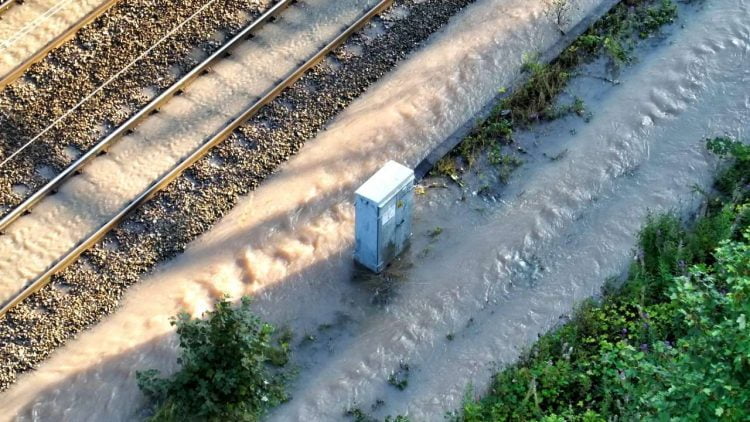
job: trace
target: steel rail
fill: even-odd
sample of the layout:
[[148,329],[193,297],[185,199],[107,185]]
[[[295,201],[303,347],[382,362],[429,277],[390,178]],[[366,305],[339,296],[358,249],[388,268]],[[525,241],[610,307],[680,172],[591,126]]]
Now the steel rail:
[[0,1],[0,14],[4,13],[6,10],[10,9],[13,5],[17,3],[17,1],[15,0],[4,0]]
[[39,189],[10,211],[0,219],[0,233],[20,217],[27,213],[42,199],[56,190],[63,183],[77,172],[91,160],[106,150],[136,127],[140,122],[158,109],[216,63],[224,58],[228,52],[261,26],[271,20],[296,0],[281,0],[237,34],[229,41],[167,89],[111,133],[100,141],[70,165]]
[[84,97],[73,106],[61,115],[55,118],[53,122],[46,126],[45,128],[6,157],[0,162],[0,170],[9,162],[13,160],[25,150],[47,133],[59,123],[67,118],[75,112],[90,99],[105,89],[114,81],[131,69],[135,64],[139,63],[142,59],[161,46],[163,42],[171,38],[186,25],[190,23],[194,18],[220,0],[209,0],[190,16],[172,28],[157,41],[119,70],[113,75]]
[[85,251],[95,244],[114,228],[129,214],[150,199],[206,154],[214,147],[228,138],[232,133],[295,82],[353,34],[364,26],[374,17],[389,7],[395,0],[382,0],[346,29],[317,53],[241,113],[228,122],[225,126],[194,151],[184,160],[170,170],[121,210],[111,219],[90,235],[52,265],[42,274],[35,278],[26,288],[0,308],[0,319],[16,305],[48,284],[53,275],[69,266]]
[[106,0],[61,34],[56,37],[35,53],[29,58],[4,75],[0,75],[0,89],[15,81],[33,64],[41,60],[52,50],[56,48],[74,36],[78,30],[100,16],[116,4],[120,0]]

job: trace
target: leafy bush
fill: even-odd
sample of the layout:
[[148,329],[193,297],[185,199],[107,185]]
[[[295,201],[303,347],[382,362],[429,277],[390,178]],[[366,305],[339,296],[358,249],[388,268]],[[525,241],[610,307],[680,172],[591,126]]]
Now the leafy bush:
[[717,177],[717,196],[710,199],[707,214],[689,228],[673,215],[651,216],[640,234],[638,256],[624,285],[609,292],[600,303],[589,301],[580,306],[571,322],[542,337],[519,363],[495,375],[492,385],[486,396],[478,400],[468,397],[456,419],[465,421],[538,420],[550,421],[659,420],[717,420],[737,421],[750,419],[750,339],[748,321],[750,314],[750,147],[724,137],[708,141],[708,147],[717,154],[732,157],[733,163]]
[[137,373],[138,386],[158,406],[152,421],[176,421],[197,420],[220,421],[256,421],[271,407],[280,404],[288,398],[285,392],[285,374],[274,367],[273,363],[284,364],[288,353],[288,340],[277,347],[272,345],[273,326],[263,322],[250,311],[250,298],[243,298],[239,307],[235,308],[225,299],[220,300],[213,311],[207,312],[204,319],[192,319],[187,313],[181,313],[170,322],[177,327],[181,352],[177,362],[182,365],[177,373],[167,378],[160,378],[157,369]]
[[649,415],[665,421],[675,415],[683,419],[700,421],[718,419],[740,421],[750,417],[750,338],[748,334],[750,310],[750,230],[744,230],[744,242],[724,241],[714,254],[716,261],[713,267],[699,264],[692,267],[689,275],[677,277],[669,289],[669,297],[676,306],[678,322],[688,333],[673,345],[662,342],[651,343],[649,352],[640,351],[629,345],[604,354],[603,358],[615,368],[621,379],[616,383],[619,395],[630,398],[625,414],[634,416]]

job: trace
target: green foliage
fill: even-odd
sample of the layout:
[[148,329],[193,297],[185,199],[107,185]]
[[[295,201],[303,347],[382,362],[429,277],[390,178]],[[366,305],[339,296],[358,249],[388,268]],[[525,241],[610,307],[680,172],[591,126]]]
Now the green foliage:
[[742,197],[747,194],[747,187],[750,182],[750,146],[726,137],[719,137],[708,140],[708,149],[715,154],[721,157],[735,157],[736,163],[724,170],[717,180],[716,184],[716,188],[726,197],[737,203],[741,201]]
[[746,163],[750,161],[750,146],[747,145],[741,142],[728,137],[717,137],[712,139],[707,139],[707,149],[716,155],[723,158],[731,157],[743,163]]
[[458,170],[456,166],[455,161],[451,156],[447,156],[440,159],[436,164],[435,171],[439,174],[444,175],[453,179],[458,179]]
[[604,358],[625,375],[619,383],[620,393],[634,398],[627,411],[635,416],[651,415],[663,420],[676,415],[686,420],[700,421],[717,419],[738,421],[750,418],[750,338],[747,325],[750,314],[750,230],[744,230],[744,241],[724,241],[714,254],[715,262],[712,267],[701,264],[692,267],[688,275],[677,277],[669,287],[669,297],[675,305],[681,327],[687,330],[686,336],[677,339],[674,347],[658,341],[652,344],[652,353],[643,353],[630,346],[620,351],[619,355],[605,354]]
[[443,228],[439,226],[437,226],[432,230],[428,232],[428,236],[434,239],[435,238],[439,237],[443,232]]
[[644,38],[659,31],[662,26],[673,23],[677,16],[677,6],[670,0],[662,0],[660,4],[656,6],[646,8],[644,16],[640,21],[639,35]]
[[556,119],[573,114],[583,118],[588,122],[592,116],[590,112],[587,112],[585,103],[582,98],[576,96],[572,103],[552,107],[552,106],[544,111],[544,115],[549,119]]
[[488,161],[498,169],[498,176],[503,183],[507,183],[510,177],[511,172],[522,165],[523,161],[514,155],[504,154],[499,146],[493,147],[488,156]]
[[605,37],[602,44],[608,56],[618,65],[624,63],[628,62],[630,59],[630,55],[620,41],[614,38],[610,37]]
[[281,338],[278,347],[272,345],[273,326],[263,322],[250,311],[250,298],[243,298],[239,307],[235,308],[225,299],[220,300],[213,311],[207,312],[204,319],[192,319],[187,313],[181,313],[171,321],[179,336],[181,352],[177,362],[182,366],[175,374],[167,378],[160,378],[157,369],[137,373],[139,388],[157,405],[157,411],[151,420],[158,421],[222,420],[245,421],[258,421],[266,410],[281,403],[287,399],[285,391],[285,375],[272,366],[285,364],[288,360],[290,335],[287,331]]
[[581,305],[570,322],[543,336],[518,363],[495,375],[490,391],[482,398],[467,397],[456,419],[464,421],[532,420],[559,421],[650,420],[716,420],[737,421],[750,419],[750,341],[748,321],[750,317],[750,218],[746,218],[750,202],[750,172],[748,146],[730,139],[718,138],[708,142],[709,149],[719,154],[732,157],[732,162],[717,178],[717,196],[710,199],[706,215],[688,228],[674,215],[650,216],[640,234],[637,258],[624,285],[607,294],[601,302],[589,301]]
[[344,415],[350,418],[355,422],[378,422],[378,420],[368,415],[365,411],[358,407],[354,407],[346,410]]
[[500,104],[499,111],[507,110],[507,114],[512,125],[526,126],[535,121],[549,118],[545,111],[550,110],[555,100],[567,85],[571,77],[572,66],[568,67],[559,62],[548,65],[534,62],[525,64],[524,69],[528,75],[527,81],[515,93]]

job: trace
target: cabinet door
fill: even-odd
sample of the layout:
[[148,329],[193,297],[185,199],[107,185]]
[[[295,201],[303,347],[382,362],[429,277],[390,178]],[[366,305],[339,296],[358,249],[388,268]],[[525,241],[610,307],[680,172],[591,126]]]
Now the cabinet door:
[[396,201],[394,237],[396,246],[399,254],[405,247],[411,235],[411,220],[413,205],[413,188],[408,187],[397,194]]
[[379,247],[379,266],[378,271],[382,270],[400,251],[395,238],[397,222],[397,198],[395,197],[381,207],[379,219],[379,231],[378,235]]
[[359,263],[376,272],[379,261],[379,250],[378,237],[380,229],[379,210],[375,204],[358,197],[355,203],[356,210],[355,227],[355,258]]

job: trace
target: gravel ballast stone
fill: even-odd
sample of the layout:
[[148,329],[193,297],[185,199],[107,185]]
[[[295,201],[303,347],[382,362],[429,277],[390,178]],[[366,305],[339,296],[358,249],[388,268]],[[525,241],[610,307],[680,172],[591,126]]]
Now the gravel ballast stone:
[[10,312],[0,324],[0,354],[3,364],[0,370],[0,388],[5,389],[22,373],[32,368],[69,339],[115,310],[126,289],[161,262],[181,253],[189,242],[208,229],[231,209],[241,196],[253,190],[281,164],[298,152],[305,141],[314,137],[333,117],[426,40],[429,36],[447,23],[448,19],[474,0],[397,0],[394,5],[408,16],[399,20],[389,9],[372,22],[385,30],[374,39],[361,30],[347,44],[357,44],[362,53],[353,56],[344,45],[329,56],[334,58],[318,65],[205,157],[189,169],[162,192],[131,215],[96,246],[82,255],[71,267],[54,277],[53,281]]

